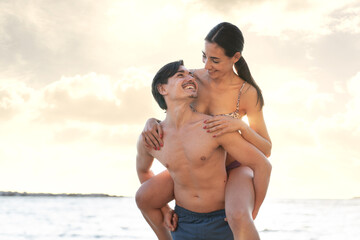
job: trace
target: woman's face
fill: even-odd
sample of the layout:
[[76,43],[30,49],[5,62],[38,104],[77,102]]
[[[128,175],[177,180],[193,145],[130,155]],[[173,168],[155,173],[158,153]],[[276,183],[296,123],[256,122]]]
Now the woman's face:
[[204,68],[208,71],[209,76],[213,79],[221,78],[222,77],[233,73],[233,66],[234,64],[239,58],[240,53],[235,54],[233,57],[229,57],[225,55],[225,53],[224,49],[217,44],[215,43],[211,43],[207,41],[205,41],[205,51],[203,51],[203,63],[205,64]]

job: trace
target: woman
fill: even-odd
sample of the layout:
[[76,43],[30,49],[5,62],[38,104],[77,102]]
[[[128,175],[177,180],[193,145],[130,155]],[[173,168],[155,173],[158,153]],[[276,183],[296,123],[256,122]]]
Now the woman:
[[[223,22],[214,27],[205,38],[205,50],[202,55],[205,68],[194,72],[199,84],[198,98],[191,107],[196,111],[214,116],[204,122],[204,129],[215,137],[226,132],[239,131],[243,137],[267,156],[270,156],[271,142],[264,120],[262,110],[264,102],[260,89],[255,82],[244,59],[241,55],[244,43],[243,35],[237,27],[229,23]],[[228,181],[226,186],[225,201],[226,216],[234,235],[234,239],[259,239],[253,220],[256,216],[263,201],[266,193],[254,193],[253,176],[252,170],[245,166],[241,166],[232,156],[228,156],[226,162],[228,173]],[[139,207],[142,211],[158,216],[158,223],[148,221],[156,233],[161,227],[163,216],[167,218],[166,224],[174,231],[174,227],[168,219],[171,213],[165,204],[173,199],[173,191],[172,180],[168,173],[164,171],[143,184],[137,193],[136,200]],[[149,146],[159,150],[162,145],[162,129],[155,119],[149,119],[142,136]],[[248,116],[249,126],[241,120],[244,115]],[[236,68],[236,74],[232,68]]]

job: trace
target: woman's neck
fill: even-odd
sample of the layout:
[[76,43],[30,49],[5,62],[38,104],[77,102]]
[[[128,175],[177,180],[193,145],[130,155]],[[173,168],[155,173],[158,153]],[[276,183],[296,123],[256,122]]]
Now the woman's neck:
[[237,84],[239,83],[239,79],[241,79],[233,72],[229,72],[229,73],[219,77],[220,78],[212,79],[210,76],[208,80],[218,87],[227,86]]

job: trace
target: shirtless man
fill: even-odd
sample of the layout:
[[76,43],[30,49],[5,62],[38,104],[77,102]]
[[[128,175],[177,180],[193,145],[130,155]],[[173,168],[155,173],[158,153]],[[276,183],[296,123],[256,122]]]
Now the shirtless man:
[[[225,220],[225,187],[227,180],[227,175],[225,167],[226,152],[234,156],[239,162],[252,168],[254,172],[254,181],[257,186],[262,186],[266,192],[269,182],[271,170],[271,164],[261,152],[242,138],[239,133],[228,133],[215,138],[202,129],[202,122],[210,116],[192,111],[190,104],[197,96],[198,85],[192,75],[183,65],[182,60],[168,64],[161,68],[153,79],[152,90],[155,99],[161,108],[166,110],[166,118],[161,123],[164,133],[163,139],[164,145],[160,150],[147,148],[140,135],[137,147],[137,171],[140,182],[146,184],[146,181],[154,175],[150,169],[155,157],[167,168],[174,182],[175,212],[179,219],[177,229],[170,234],[166,228],[160,229],[153,223],[161,218],[156,218],[156,214],[143,212],[143,215],[155,232],[159,239],[179,239],[183,240],[192,239],[223,240],[234,239],[230,228]],[[160,206],[165,205],[160,202]]]

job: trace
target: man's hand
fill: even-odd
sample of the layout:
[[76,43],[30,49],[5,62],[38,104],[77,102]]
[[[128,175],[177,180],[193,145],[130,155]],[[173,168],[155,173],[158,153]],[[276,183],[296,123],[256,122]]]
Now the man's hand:
[[177,227],[178,219],[178,217],[174,210],[170,209],[163,211],[164,219],[164,223],[165,227],[166,227],[171,231],[175,231]]

